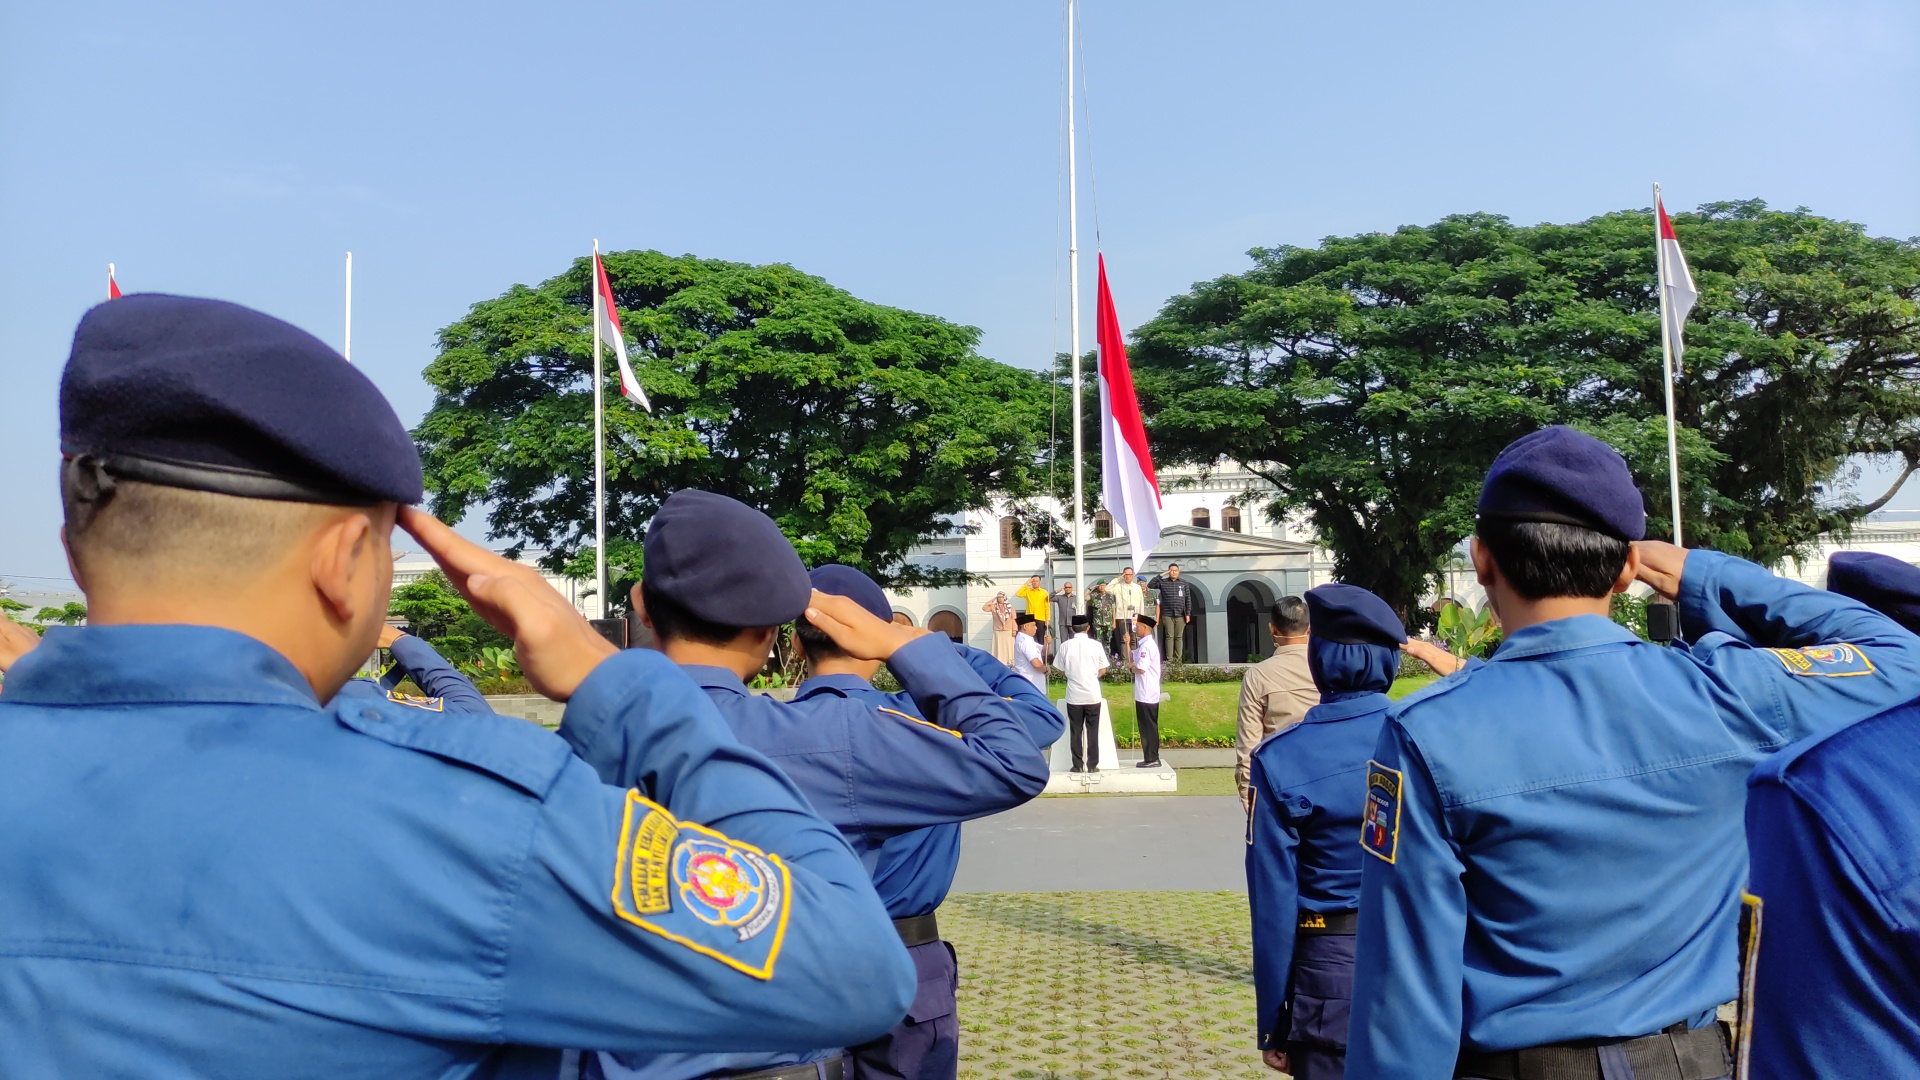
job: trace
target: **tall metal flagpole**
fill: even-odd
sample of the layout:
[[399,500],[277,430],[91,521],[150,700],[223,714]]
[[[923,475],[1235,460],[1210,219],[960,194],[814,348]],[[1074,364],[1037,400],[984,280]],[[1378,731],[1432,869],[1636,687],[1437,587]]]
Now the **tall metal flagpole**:
[[1086,603],[1087,596],[1082,531],[1084,517],[1083,424],[1081,401],[1081,360],[1079,294],[1077,243],[1077,195],[1073,82],[1073,58],[1075,39],[1074,0],[1067,0],[1067,102],[1069,229],[1070,337],[1072,384],[1074,497],[1071,533],[1075,556],[1075,589],[1079,603]]
[[1683,547],[1682,534],[1680,486],[1677,456],[1677,434],[1672,347],[1669,325],[1668,273],[1665,244],[1660,234],[1659,220],[1662,206],[1660,186],[1656,181],[1653,185],[1655,207],[1654,226],[1656,241],[1656,287],[1658,293],[1662,350],[1670,478],[1670,500],[1673,528],[1673,544]]
[[345,294],[343,348],[343,357],[351,362],[352,287],[352,255],[349,250],[345,255]]
[[590,273],[590,286],[594,299],[593,310],[594,344],[595,500],[595,589],[598,617],[604,618],[608,609],[606,593],[607,586],[604,499],[605,467],[603,394],[604,390],[601,330],[601,298],[598,286],[598,243],[596,238],[593,242],[594,265]]

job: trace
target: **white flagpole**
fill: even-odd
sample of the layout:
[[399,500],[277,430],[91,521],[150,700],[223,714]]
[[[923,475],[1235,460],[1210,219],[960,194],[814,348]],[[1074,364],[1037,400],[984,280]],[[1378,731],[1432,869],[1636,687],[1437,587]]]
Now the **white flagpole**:
[[115,264],[110,261],[108,269],[109,287],[107,291],[108,298],[111,299],[115,278]]
[[1664,239],[1660,235],[1659,220],[1662,207],[1660,185],[1656,182],[1653,186],[1655,207],[1654,224],[1656,243],[1656,287],[1659,301],[1660,333],[1663,356],[1663,380],[1667,421],[1667,436],[1669,456],[1670,496],[1674,545],[1683,547],[1682,534],[1680,485],[1677,455],[1677,434],[1672,347],[1669,331],[1668,269],[1666,263]]
[[352,284],[352,255],[349,250],[345,256],[345,297],[344,318],[343,357],[351,362]]
[[1075,41],[1074,1],[1067,0],[1067,101],[1069,228],[1070,328],[1073,423],[1073,461],[1074,489],[1071,533],[1075,556],[1075,589],[1079,602],[1084,603],[1087,595],[1082,530],[1084,516],[1083,421],[1081,402],[1081,361],[1077,229],[1077,197],[1073,84],[1073,57]]
[[595,528],[596,546],[595,569],[595,592],[599,617],[604,618],[607,610],[607,596],[604,487],[605,483],[604,409],[604,388],[601,332],[601,300],[598,285],[599,270],[598,243],[596,238],[593,242],[594,264],[590,274],[590,286],[593,296],[594,358],[595,480]]

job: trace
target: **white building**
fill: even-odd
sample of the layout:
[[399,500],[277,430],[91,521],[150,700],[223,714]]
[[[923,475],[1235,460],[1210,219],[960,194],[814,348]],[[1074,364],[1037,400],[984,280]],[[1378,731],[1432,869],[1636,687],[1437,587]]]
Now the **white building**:
[[[518,558],[517,562],[537,568],[543,579],[570,602],[579,611],[590,618],[598,616],[598,608],[590,594],[591,582],[573,579],[538,568],[537,561],[544,551],[526,551]],[[393,586],[397,587],[417,581],[439,567],[429,556],[419,552],[395,552]]]

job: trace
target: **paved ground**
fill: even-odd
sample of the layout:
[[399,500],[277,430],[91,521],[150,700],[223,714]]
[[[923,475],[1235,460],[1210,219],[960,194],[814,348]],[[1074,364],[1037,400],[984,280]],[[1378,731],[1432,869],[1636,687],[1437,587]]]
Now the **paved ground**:
[[[941,926],[960,958],[961,1080],[1091,1080],[1112,1077],[1164,1078],[1168,1080],[1279,1079],[1259,1062],[1252,1029],[1254,1013],[1248,914],[1244,895],[1230,892],[1133,891],[978,894],[951,897],[941,909]],[[1099,806],[1146,801],[1142,799],[1097,800]]]
[[1127,796],[1036,799],[1021,808],[965,825],[955,893],[1153,890],[1221,890],[1244,893],[1244,814],[1234,796]]

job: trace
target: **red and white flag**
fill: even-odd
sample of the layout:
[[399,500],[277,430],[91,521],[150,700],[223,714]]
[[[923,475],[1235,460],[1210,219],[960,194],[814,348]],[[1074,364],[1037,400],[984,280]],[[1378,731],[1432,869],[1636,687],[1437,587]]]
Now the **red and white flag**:
[[1656,211],[1658,219],[1657,259],[1659,283],[1665,303],[1663,307],[1665,322],[1663,329],[1670,348],[1675,372],[1680,370],[1683,352],[1683,330],[1686,317],[1697,301],[1698,293],[1662,201],[1656,195]]
[[1160,534],[1159,514],[1161,499],[1120,328],[1109,288],[1102,254],[1099,259],[1096,323],[1098,354],[1103,490],[1103,503],[1128,536],[1134,565],[1142,566],[1157,545]]
[[108,299],[119,299],[122,295],[115,278],[115,273],[114,264],[109,263],[108,286]]
[[597,251],[594,255],[595,285],[595,330],[597,341],[607,343],[615,350],[622,392],[627,397],[651,412],[650,402],[640,385],[629,363],[622,330],[619,323],[609,279]]

